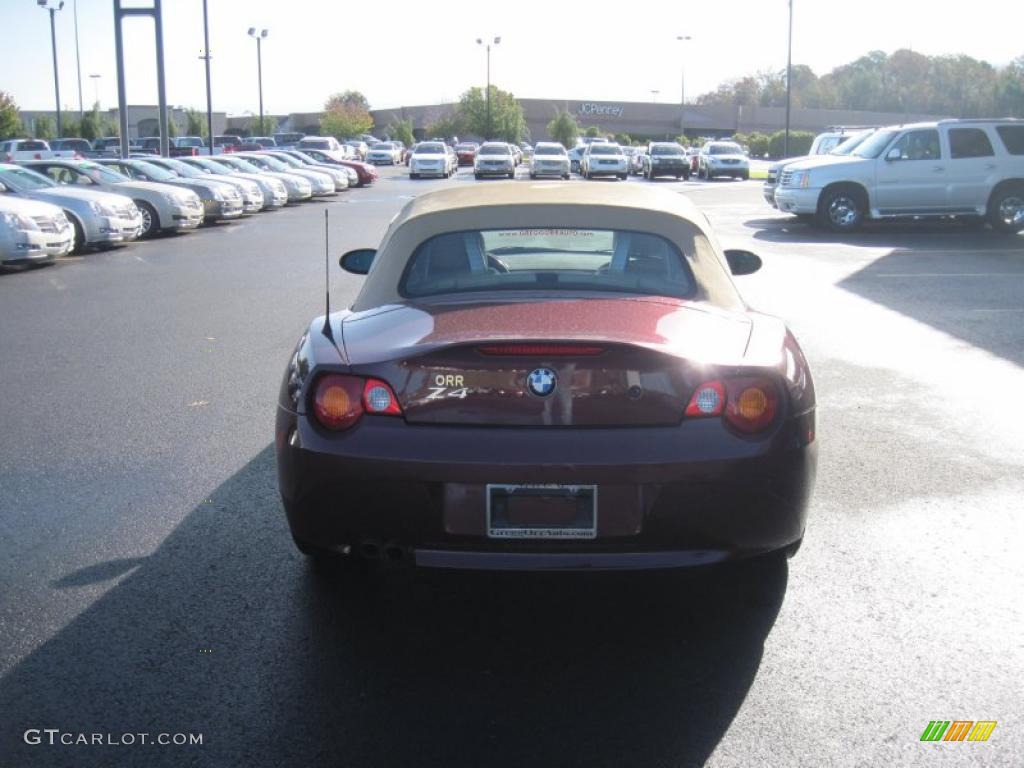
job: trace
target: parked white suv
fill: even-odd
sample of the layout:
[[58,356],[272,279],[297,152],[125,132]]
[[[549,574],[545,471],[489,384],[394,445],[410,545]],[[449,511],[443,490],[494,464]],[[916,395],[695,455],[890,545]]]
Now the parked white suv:
[[867,219],[937,217],[967,217],[987,220],[995,229],[1006,232],[1024,232],[1024,119],[955,119],[882,128],[866,139],[847,156],[824,155],[787,166],[780,175],[774,199],[780,211],[816,218],[825,226],[840,233],[855,230]]
[[831,128],[816,136],[806,156],[789,158],[776,162],[769,167],[762,189],[764,200],[776,208],[774,196],[780,174],[788,166],[814,156],[826,154],[849,154],[860,143],[873,133],[878,127],[849,129],[851,128]]

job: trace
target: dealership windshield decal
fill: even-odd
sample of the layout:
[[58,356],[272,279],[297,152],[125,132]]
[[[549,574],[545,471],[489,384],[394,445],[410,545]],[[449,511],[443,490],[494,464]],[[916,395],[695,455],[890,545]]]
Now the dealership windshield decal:
[[609,116],[621,118],[624,114],[624,108],[621,106],[596,104],[597,103],[581,103],[578,111],[580,115]]

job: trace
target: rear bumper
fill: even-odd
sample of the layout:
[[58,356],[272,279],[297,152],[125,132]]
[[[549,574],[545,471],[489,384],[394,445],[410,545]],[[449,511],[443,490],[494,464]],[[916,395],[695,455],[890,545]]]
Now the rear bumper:
[[[683,437],[677,428],[558,430],[410,426],[388,417],[365,417],[342,441],[323,435],[303,418],[279,407],[275,439],[281,495],[293,536],[308,546],[357,549],[369,540],[412,551],[419,565],[437,567],[530,570],[675,567],[745,557],[785,548],[802,538],[816,469],[817,443],[805,441],[814,424],[813,413],[790,420],[762,444],[725,435],[720,424],[708,422]],[[583,540],[491,539],[486,535],[486,485],[491,483],[594,484],[598,486],[597,537]]]

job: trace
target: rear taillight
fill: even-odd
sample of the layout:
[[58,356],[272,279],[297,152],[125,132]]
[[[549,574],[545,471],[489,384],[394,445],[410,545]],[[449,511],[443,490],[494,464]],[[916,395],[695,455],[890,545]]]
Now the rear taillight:
[[727,387],[728,397],[725,413],[726,420],[736,429],[747,434],[759,432],[767,428],[774,422],[779,402],[777,389],[771,381],[758,378],[739,378],[728,381]]
[[703,384],[695,391],[685,411],[685,416],[696,417],[721,415],[725,404],[725,388],[721,381],[712,381]]
[[41,153],[37,152],[34,156],[34,159],[39,160],[43,159],[42,158]]
[[778,388],[771,380],[759,377],[735,377],[703,383],[696,389],[685,411],[686,417],[706,417],[722,415],[731,427],[745,434],[754,434],[765,430],[773,424],[779,409]]
[[389,385],[385,382],[373,378],[366,380],[363,391],[363,407],[369,413],[385,415],[401,415],[402,411],[395,395]]
[[402,411],[394,392],[386,382],[372,378],[368,379],[340,374],[328,374],[319,378],[316,384],[313,401],[313,409],[318,422],[328,429],[339,431],[347,429],[355,425],[364,413],[383,415],[401,415]]
[[362,400],[363,379],[335,374],[330,374],[321,377],[318,381],[314,397],[314,409],[317,419],[323,426],[333,430],[341,430],[349,428],[357,422],[363,413]]

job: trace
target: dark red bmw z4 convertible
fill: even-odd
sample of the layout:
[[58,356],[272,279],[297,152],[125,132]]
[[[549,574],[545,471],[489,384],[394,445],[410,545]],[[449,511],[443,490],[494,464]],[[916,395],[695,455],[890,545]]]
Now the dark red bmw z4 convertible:
[[373,559],[405,561],[428,567],[529,570],[655,568],[703,564],[779,551],[795,552],[803,537],[816,466],[814,386],[803,352],[783,321],[748,309],[732,278],[758,270],[762,261],[747,251],[721,251],[705,216],[680,194],[648,187],[510,182],[467,186],[417,196],[392,221],[378,249],[349,251],[340,260],[344,270],[367,277],[351,308],[313,319],[287,364],[277,407],[275,441],[281,497],[298,549],[315,559],[357,564]]

